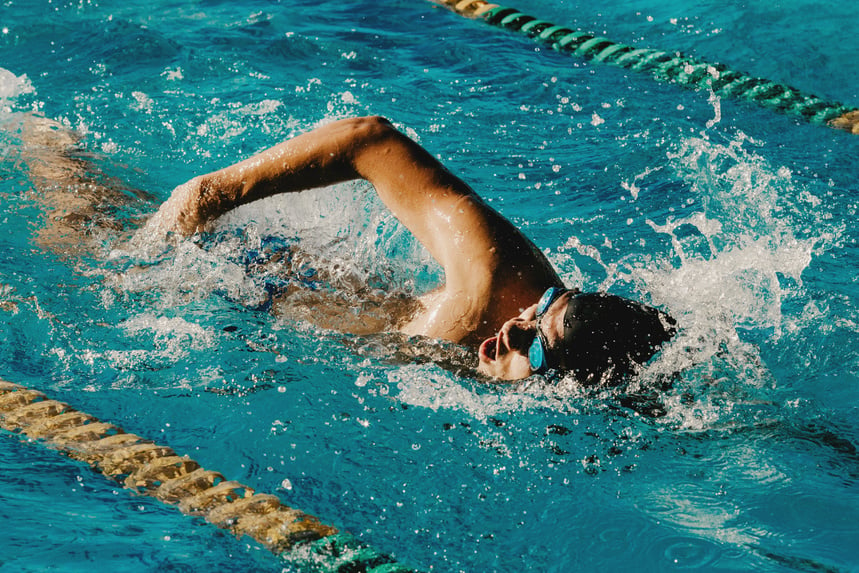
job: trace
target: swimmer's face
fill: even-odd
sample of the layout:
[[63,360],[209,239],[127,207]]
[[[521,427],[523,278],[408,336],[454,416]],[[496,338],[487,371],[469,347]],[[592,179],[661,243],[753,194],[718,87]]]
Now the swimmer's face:
[[[536,304],[525,309],[520,315],[505,322],[497,335],[484,341],[480,346],[478,371],[482,373],[501,380],[516,380],[528,377],[532,372],[528,355],[529,349],[537,335]],[[574,295],[573,290],[560,295],[550,306],[540,320],[540,326],[548,346],[547,351],[553,364],[562,364],[563,359],[561,351],[564,331],[564,316],[570,297]]]

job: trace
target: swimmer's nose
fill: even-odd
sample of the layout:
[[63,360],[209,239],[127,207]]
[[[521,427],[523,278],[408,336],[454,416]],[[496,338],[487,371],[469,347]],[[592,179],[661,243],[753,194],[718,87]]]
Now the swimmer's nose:
[[517,350],[521,352],[527,353],[536,333],[536,325],[535,321],[530,321],[517,317],[507,321],[502,327],[500,332],[500,336],[510,350]]

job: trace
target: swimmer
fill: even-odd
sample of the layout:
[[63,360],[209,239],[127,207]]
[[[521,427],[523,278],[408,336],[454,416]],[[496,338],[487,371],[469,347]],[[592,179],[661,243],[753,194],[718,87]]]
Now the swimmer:
[[419,298],[416,310],[397,318],[397,329],[406,334],[443,339],[477,348],[479,362],[478,371],[497,380],[519,380],[536,373],[572,373],[582,385],[615,384],[646,363],[675,332],[675,323],[667,314],[633,301],[604,293],[584,293],[566,288],[542,252],[511,223],[483,201],[466,183],[449,171],[428,152],[379,116],[340,120],[301,135],[224,169],[197,177],[176,188],[143,230],[147,234],[188,236],[206,229],[209,223],[238,206],[281,193],[290,193],[356,179],[367,180],[397,219],[410,230],[444,269],[445,285]]

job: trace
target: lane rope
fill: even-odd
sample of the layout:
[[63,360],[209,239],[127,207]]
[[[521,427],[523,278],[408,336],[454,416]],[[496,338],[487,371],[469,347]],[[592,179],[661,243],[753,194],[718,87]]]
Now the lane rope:
[[523,34],[540,43],[548,45],[557,51],[651,75],[657,81],[670,83],[697,90],[707,90],[718,96],[744,100],[777,112],[818,125],[824,125],[859,135],[859,109],[823,99],[786,85],[733,70],[722,64],[711,63],[680,53],[647,48],[639,48],[536,18],[513,8],[478,0],[431,0],[463,16],[481,19],[494,26]]
[[178,508],[184,514],[203,517],[209,522],[240,537],[246,535],[304,571],[323,573],[418,573],[412,569],[398,563],[390,556],[377,551],[353,536],[323,523],[316,517],[286,505],[276,496],[258,492],[238,482],[227,480],[220,472],[207,470],[188,456],[181,456],[170,448],[150,441],[77,410],[65,403],[50,399],[42,392],[0,379],[0,428],[16,434],[22,434],[72,458],[89,464],[92,468],[138,494],[148,496]]

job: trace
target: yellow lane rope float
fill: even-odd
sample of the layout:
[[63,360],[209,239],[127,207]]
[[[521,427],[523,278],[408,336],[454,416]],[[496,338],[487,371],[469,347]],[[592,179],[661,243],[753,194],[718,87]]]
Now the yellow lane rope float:
[[73,408],[69,405],[49,398],[42,392],[0,379],[0,428],[38,441],[75,459],[85,462],[107,477],[138,493],[177,507],[184,514],[204,517],[207,521],[240,537],[246,535],[305,570],[323,573],[413,573],[414,570],[397,563],[390,556],[377,552],[352,536],[322,522],[318,518],[286,505],[276,496],[257,492],[243,484],[228,480],[219,472],[207,470],[188,456],[181,456],[172,449],[152,442]]

